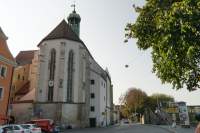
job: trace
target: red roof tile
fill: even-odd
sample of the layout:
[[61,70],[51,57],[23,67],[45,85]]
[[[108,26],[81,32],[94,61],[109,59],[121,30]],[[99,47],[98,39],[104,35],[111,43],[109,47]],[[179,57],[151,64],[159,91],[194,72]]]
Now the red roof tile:
[[33,50],[29,51],[20,51],[20,53],[15,57],[17,58],[15,58],[18,65],[22,65],[31,64],[34,57],[34,52],[37,50]]
[[30,86],[30,82],[29,81],[21,87],[15,94],[16,95],[24,95],[28,93],[29,91]]
[[0,55],[1,55],[8,59],[12,61],[14,61],[14,59],[8,47],[7,42],[6,43],[7,38],[2,29],[1,28],[0,26]]

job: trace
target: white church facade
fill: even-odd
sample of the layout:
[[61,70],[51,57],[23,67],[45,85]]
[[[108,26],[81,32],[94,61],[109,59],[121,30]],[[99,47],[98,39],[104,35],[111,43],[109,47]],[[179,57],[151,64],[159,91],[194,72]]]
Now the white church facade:
[[33,115],[41,118],[45,118],[52,119],[59,123],[70,125],[78,127],[91,127],[100,126],[98,127],[109,125],[112,123],[113,115],[112,111],[113,107],[113,89],[112,85],[111,78],[107,70],[102,69],[102,68],[95,60],[90,53],[83,41],[79,37],[80,23],[81,19],[75,10],[68,16],[68,23],[64,20],[38,44],[39,50],[39,56],[38,83],[36,91],[36,96],[33,111]]

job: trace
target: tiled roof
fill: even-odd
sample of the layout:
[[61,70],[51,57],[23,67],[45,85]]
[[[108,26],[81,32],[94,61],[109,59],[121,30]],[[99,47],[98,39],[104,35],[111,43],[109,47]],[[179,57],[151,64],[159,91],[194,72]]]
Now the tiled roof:
[[4,39],[5,40],[9,39],[7,37],[1,28],[0,26],[0,37]]
[[34,57],[34,52],[37,50],[32,50],[28,51],[20,51],[20,53],[15,57],[17,58],[15,58],[18,65],[22,65],[31,64]]
[[39,47],[41,43],[46,40],[61,39],[66,39],[75,41],[83,43],[82,41],[71,28],[69,24],[64,20],[62,20],[60,24],[54,29],[43,39],[42,40],[38,45]]
[[42,40],[38,45],[38,48],[42,42],[46,40],[61,39],[66,39],[79,42],[83,44],[90,55],[92,59],[93,58],[90,52],[84,43],[76,34],[71,28],[69,24],[63,19],[59,25],[54,29],[43,39]]

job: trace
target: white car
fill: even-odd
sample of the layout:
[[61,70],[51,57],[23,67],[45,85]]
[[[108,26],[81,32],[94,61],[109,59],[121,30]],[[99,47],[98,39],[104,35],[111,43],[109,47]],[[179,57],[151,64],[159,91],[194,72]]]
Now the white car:
[[4,125],[0,127],[0,133],[6,133],[4,132],[9,133],[30,133],[30,130],[25,129],[19,125],[13,124],[9,124],[11,125]]
[[13,131],[8,127],[4,126],[0,126],[0,133],[6,133],[4,132],[8,133],[11,133]]
[[130,123],[128,119],[122,119],[121,122],[121,124],[129,124]]
[[42,129],[35,124],[21,124],[22,127],[26,129],[29,129],[30,133],[42,133],[41,130]]

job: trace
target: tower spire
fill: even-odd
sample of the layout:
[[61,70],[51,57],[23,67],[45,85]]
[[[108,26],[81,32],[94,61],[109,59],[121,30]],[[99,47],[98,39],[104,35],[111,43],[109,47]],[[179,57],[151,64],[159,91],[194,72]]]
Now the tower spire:
[[76,12],[75,7],[76,9],[76,5],[74,0],[74,4],[73,4],[70,6],[74,8],[73,12]]
[[67,19],[68,19],[68,22],[74,32],[79,36],[80,32],[80,23],[81,19],[80,15],[76,13],[76,7],[75,2],[73,2],[75,3],[70,6],[74,8],[73,9],[72,13],[70,13]]

